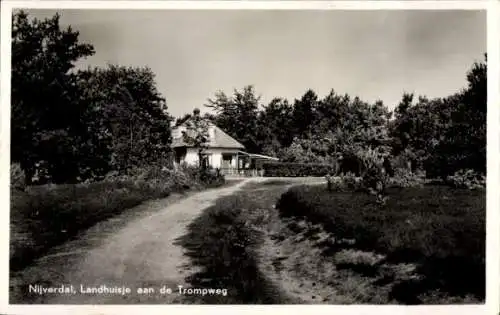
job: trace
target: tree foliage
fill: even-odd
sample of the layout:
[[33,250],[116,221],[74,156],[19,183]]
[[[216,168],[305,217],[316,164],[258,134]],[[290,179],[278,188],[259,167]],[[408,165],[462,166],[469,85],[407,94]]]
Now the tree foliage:
[[482,174],[486,173],[486,107],[487,103],[486,92],[487,65],[486,58],[484,62],[474,63],[466,76],[468,83],[467,87],[463,90],[444,98],[428,99],[422,96],[414,105],[413,95],[405,94],[401,102],[395,110],[396,119],[391,126],[391,135],[393,139],[393,155],[405,155],[412,163],[414,168],[420,168],[425,170],[429,176],[445,178],[462,169],[471,169]]
[[170,151],[170,121],[165,101],[156,90],[153,72],[148,68],[136,68],[113,66],[75,71],[75,62],[94,53],[93,46],[78,42],[79,33],[70,28],[61,29],[58,15],[44,20],[30,19],[24,11],[14,13],[12,20],[12,104],[11,108],[12,130],[11,153],[13,162],[19,162],[26,175],[26,180],[29,185],[35,173],[45,172],[49,180],[56,183],[76,182],[88,179],[98,179],[111,170],[122,171],[134,166],[161,160]]
[[287,162],[306,163],[340,163],[339,171],[356,173],[360,176],[371,169],[378,168],[393,172],[395,167],[409,168],[412,172],[425,171],[428,176],[445,178],[461,169],[471,169],[482,174],[486,172],[486,58],[484,62],[474,63],[466,75],[468,84],[466,88],[448,97],[430,99],[421,95],[417,97],[412,93],[404,93],[400,102],[392,112],[380,100],[371,104],[363,101],[358,97],[338,94],[332,89],[323,99],[310,89],[291,104],[284,98],[276,97],[259,110],[253,88],[247,87],[241,92],[235,91],[234,97],[229,97],[222,92],[218,93],[211,106],[216,110],[212,120],[232,136],[243,143],[250,150],[278,157]]
[[183,139],[186,144],[193,147],[197,149],[198,153],[198,160],[200,169],[206,168],[208,166],[203,163],[203,155],[208,146],[209,142],[209,125],[208,120],[201,116],[199,109],[195,109],[190,117],[184,123],[185,128],[186,126],[186,131],[183,132]]
[[240,91],[235,89],[231,98],[221,91],[217,92],[214,99],[209,99],[205,106],[214,110],[216,114],[214,118],[214,123],[225,131],[234,138],[244,145],[249,152],[256,153],[260,150],[257,139],[258,129],[257,121],[260,97],[255,95],[254,87],[250,85],[245,87]]
[[79,72],[81,90],[89,110],[87,120],[88,124],[94,127],[93,133],[99,135],[100,139],[105,139],[110,142],[111,158],[111,169],[122,171],[134,166],[155,163],[162,160],[169,152],[171,140],[170,127],[171,118],[168,114],[165,100],[156,89],[154,78],[154,74],[149,67],[127,67],[111,65],[106,68],[94,68]]
[[12,33],[11,122],[11,157],[13,162],[19,162],[26,175],[26,179],[29,184],[35,172],[35,165],[42,160],[48,164],[54,179],[59,182],[74,179],[78,176],[82,154],[87,153],[78,149],[74,142],[83,141],[86,137],[80,133],[83,128],[80,118],[86,109],[80,99],[76,75],[71,72],[76,61],[93,54],[94,50],[91,45],[79,43],[78,39],[79,33],[69,27],[64,30],[59,27],[59,15],[44,20],[30,19],[24,11],[13,14],[12,20]]
[[275,157],[283,147],[287,147],[291,145],[293,140],[293,132],[290,131],[293,127],[293,120],[292,116],[293,108],[286,99],[278,98],[274,98],[271,102],[260,111],[257,118],[258,127],[256,137],[259,142],[258,146],[261,152]]

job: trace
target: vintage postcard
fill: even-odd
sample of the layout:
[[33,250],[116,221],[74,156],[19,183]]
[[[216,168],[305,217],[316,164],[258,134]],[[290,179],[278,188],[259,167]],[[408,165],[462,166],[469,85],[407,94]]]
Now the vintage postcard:
[[[372,314],[376,312],[498,314],[498,162],[499,26],[495,19],[499,5],[493,1],[282,2],[276,1],[166,2],[64,1],[4,2],[2,6],[2,198],[5,222],[2,314],[62,313],[191,312],[201,305],[240,305],[241,310],[211,308],[206,311],[259,311],[243,305],[266,305],[267,311]],[[171,309],[173,304],[191,308]]]

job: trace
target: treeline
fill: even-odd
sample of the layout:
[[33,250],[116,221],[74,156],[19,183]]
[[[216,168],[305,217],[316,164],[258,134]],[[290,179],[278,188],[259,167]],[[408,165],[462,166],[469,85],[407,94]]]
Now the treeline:
[[75,69],[75,64],[79,59],[91,56],[95,53],[93,45],[78,42],[79,33],[70,28],[61,29],[58,15],[45,20],[31,19],[23,11],[14,13],[12,23],[12,82],[11,105],[11,163],[18,163],[24,172],[27,184],[32,184],[32,178],[39,178],[38,182],[71,183],[100,178],[112,171],[122,173],[134,167],[164,162],[170,151],[170,120],[165,100],[157,90],[153,72],[148,67],[127,67],[112,65],[102,68]]
[[[275,156],[286,162],[331,164],[340,162],[340,169],[360,174],[375,159],[389,163],[392,168],[407,168],[414,172],[425,171],[428,177],[444,178],[460,170],[472,170],[478,174],[486,175],[486,144],[487,72],[486,55],[484,61],[474,63],[466,75],[468,86],[449,97],[430,99],[424,96],[405,93],[393,112],[380,100],[372,104],[363,101],[358,97],[338,94],[333,90],[322,98],[309,88],[302,97],[291,102],[283,98],[276,98],[266,105],[262,105],[259,97],[252,86],[247,86],[231,95],[219,92],[205,105],[215,112],[204,115],[247,147],[247,151]],[[184,121],[189,115],[177,120]]]
[[[61,29],[58,15],[44,20],[30,19],[23,11],[13,14],[12,35],[11,151],[11,162],[20,164],[28,184],[38,177],[38,182],[69,183],[100,179],[110,172],[122,174],[141,166],[166,165],[171,162],[171,144],[170,122],[174,119],[168,114],[166,101],[157,90],[154,73],[147,67],[126,67],[115,65],[77,70],[75,65],[78,60],[92,56],[95,52],[92,45],[78,42],[79,33],[70,28]],[[249,152],[268,154],[293,163],[339,164],[344,171],[361,172],[376,161],[389,161],[392,166],[408,166],[414,171],[425,171],[429,177],[445,177],[466,168],[483,175],[486,171],[486,60],[473,64],[466,75],[468,84],[464,89],[448,97],[431,99],[406,93],[393,112],[381,100],[371,104],[356,97],[332,91],[322,98],[309,89],[298,99],[275,98],[268,104],[264,104],[252,86],[246,86],[230,95],[218,91],[205,105],[213,111],[205,116],[243,144]],[[177,119],[179,124],[191,115]]]

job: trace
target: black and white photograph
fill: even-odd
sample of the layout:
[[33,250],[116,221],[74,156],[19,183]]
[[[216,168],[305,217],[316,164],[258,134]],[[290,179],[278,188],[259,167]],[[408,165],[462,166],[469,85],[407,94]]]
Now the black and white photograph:
[[487,9],[308,10],[134,9],[54,8],[14,8],[11,15],[10,70],[9,305],[252,304],[397,305],[481,305],[486,299],[487,62]]

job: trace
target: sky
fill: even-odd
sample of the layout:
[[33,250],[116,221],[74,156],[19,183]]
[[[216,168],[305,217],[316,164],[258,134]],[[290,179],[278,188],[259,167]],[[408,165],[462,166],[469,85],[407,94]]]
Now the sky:
[[486,50],[486,11],[417,11],[413,10],[403,11],[390,10],[360,11],[240,10],[87,10],[28,10],[30,16],[40,18],[49,17],[59,11],[62,26],[70,25],[80,32],[80,41],[93,44],[96,54],[79,62],[79,67],[104,66],[109,63],[130,66],[149,66],[156,75],[157,88],[166,99],[170,114],[179,117],[197,107],[205,112],[204,104],[220,90],[228,94],[249,84],[253,85],[263,104],[267,104],[273,97],[283,97],[291,101],[302,96],[307,89],[312,89],[322,98],[333,88],[339,94],[347,93],[368,102],[380,99],[391,109],[396,106],[404,91],[431,97],[445,97],[466,86],[465,74],[475,61],[481,61]]

